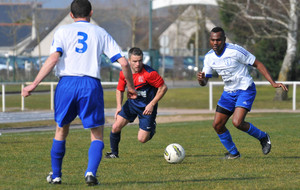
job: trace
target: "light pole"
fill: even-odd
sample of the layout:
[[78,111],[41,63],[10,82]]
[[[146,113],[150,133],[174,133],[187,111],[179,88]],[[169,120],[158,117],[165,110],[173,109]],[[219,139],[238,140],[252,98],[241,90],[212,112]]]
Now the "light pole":
[[152,48],[152,1],[154,0],[149,0],[149,50],[153,49]]

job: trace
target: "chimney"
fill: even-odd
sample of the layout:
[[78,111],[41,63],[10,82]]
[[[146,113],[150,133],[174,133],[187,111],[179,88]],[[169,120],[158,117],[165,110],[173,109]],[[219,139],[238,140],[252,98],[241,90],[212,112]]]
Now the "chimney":
[[33,3],[32,4],[32,27],[31,38],[32,40],[36,39],[37,35],[36,26],[36,13],[37,3],[35,2]]

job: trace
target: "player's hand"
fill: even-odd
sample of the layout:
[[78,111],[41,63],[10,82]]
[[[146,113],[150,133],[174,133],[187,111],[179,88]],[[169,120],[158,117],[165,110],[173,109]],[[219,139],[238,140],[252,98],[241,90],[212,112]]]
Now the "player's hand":
[[154,107],[150,102],[145,108],[144,113],[143,111],[143,115],[151,115],[153,113],[153,109]]
[[27,86],[22,89],[22,91],[21,95],[24,97],[30,96],[32,91],[37,87],[33,84],[31,84]]
[[199,85],[204,86],[207,84],[208,78],[205,77],[205,73],[200,71],[200,72],[197,73],[197,79],[199,83]]
[[284,91],[288,91],[288,89],[284,84],[280,83],[274,83],[272,86],[275,88],[280,88],[281,87]]
[[128,89],[127,94],[127,98],[130,99],[136,99],[137,97],[137,93],[135,89]]
[[203,81],[205,78],[205,73],[200,71],[200,72],[197,73],[197,80],[199,81]]
[[121,108],[117,108],[114,116],[115,121],[117,118],[117,116],[121,110]]

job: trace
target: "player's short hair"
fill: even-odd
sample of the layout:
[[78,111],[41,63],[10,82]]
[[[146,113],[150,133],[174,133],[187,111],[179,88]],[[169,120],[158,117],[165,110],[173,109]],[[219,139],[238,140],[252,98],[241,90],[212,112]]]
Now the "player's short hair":
[[214,27],[211,31],[211,33],[214,33],[221,32],[222,36],[225,37],[226,37],[225,34],[225,30],[224,32],[223,28],[216,26],[218,27]]
[[73,0],[73,2],[71,4],[71,12],[74,16],[76,18],[83,18],[88,17],[92,9],[91,2],[90,4],[89,0]]
[[142,56],[143,58],[143,52],[140,48],[134,47],[132,48],[128,51],[128,56],[130,59],[131,55],[139,56]]

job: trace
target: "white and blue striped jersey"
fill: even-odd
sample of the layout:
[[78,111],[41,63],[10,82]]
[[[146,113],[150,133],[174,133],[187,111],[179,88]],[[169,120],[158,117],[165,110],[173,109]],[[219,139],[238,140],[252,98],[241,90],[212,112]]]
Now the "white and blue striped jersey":
[[202,71],[205,72],[205,77],[211,78],[214,69],[222,78],[224,82],[224,90],[226,91],[245,90],[254,82],[248,71],[247,65],[253,65],[256,59],[254,55],[253,55],[242,47],[236,44],[226,43],[222,55],[217,55],[212,49],[205,55],[204,62],[204,66]]
[[62,56],[56,66],[56,74],[58,77],[65,76],[88,76],[96,78],[101,79],[100,73],[101,65],[101,59],[100,55],[104,53],[106,55],[114,62],[121,57],[121,49],[112,37],[102,28],[96,25],[90,23],[86,21],[79,21],[77,22],[59,27],[57,31],[55,32],[53,42],[51,48],[50,53],[57,52],[61,52]]

